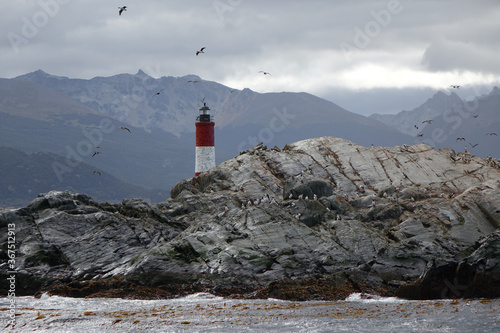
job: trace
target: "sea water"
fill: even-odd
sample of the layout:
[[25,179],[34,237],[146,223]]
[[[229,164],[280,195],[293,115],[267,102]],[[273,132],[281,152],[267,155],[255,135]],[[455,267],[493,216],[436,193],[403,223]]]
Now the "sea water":
[[262,300],[247,300],[222,298],[205,293],[200,293],[181,298],[165,300],[135,300],[100,298],[85,299],[43,295],[38,299],[31,297],[15,297],[15,321],[10,318],[9,299],[0,297],[0,332],[79,332],[84,333],[99,332],[301,332],[500,332],[500,300],[479,299],[475,300],[451,300],[409,301],[391,297],[387,298],[360,294],[353,294],[343,301],[313,301],[301,302],[272,299]]

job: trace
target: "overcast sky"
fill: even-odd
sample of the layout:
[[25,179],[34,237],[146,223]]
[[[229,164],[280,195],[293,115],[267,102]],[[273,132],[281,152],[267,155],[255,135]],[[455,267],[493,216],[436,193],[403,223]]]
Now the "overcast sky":
[[[388,113],[416,107],[439,90],[449,91],[451,83],[463,86],[459,93],[463,99],[490,91],[500,80],[500,1],[492,0],[275,0],[0,0],[0,24],[2,35],[0,41],[0,78],[10,78],[40,69],[50,74],[75,78],[88,78],[126,73],[134,74],[140,69],[155,77],[195,74],[206,80],[216,81],[236,89],[249,88],[258,92],[307,92],[331,100],[350,111],[366,114],[377,112]],[[118,6],[127,5],[127,11],[118,16]],[[204,54],[194,55],[202,47],[206,47]],[[258,71],[266,71],[272,75],[264,75]]]

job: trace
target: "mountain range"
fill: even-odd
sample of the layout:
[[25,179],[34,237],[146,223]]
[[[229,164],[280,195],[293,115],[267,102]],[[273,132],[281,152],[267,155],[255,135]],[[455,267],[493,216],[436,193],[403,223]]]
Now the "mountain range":
[[39,70],[16,78],[16,79],[35,83],[62,93],[105,116],[148,131],[158,129],[170,133],[185,142],[191,137],[195,129],[194,123],[200,107],[205,103],[210,107],[216,123],[216,142],[217,150],[237,154],[244,148],[249,148],[260,142],[280,146],[302,139],[327,135],[342,137],[363,145],[387,145],[405,143],[409,138],[395,129],[357,114],[348,111],[333,103],[307,93],[257,93],[250,89],[236,90],[218,83],[202,79],[194,74],[181,77],[163,77],[156,79],[139,70],[135,75],[121,74],[106,78],[98,77],[89,80],[73,79],[51,75]]
[[[455,94],[437,93],[422,105],[410,111],[403,111],[396,115],[374,115],[367,117],[347,111],[334,103],[304,92],[259,93],[247,88],[239,90],[193,75],[153,78],[141,70],[136,73],[86,79],[76,79],[51,75],[39,70],[11,79],[0,79],[0,146],[18,150],[17,154],[6,154],[25,160],[25,154],[43,154],[45,161],[50,159],[51,168],[44,168],[56,182],[41,192],[57,188],[87,193],[100,200],[114,200],[150,190],[161,196],[147,195],[150,200],[159,201],[168,197],[168,191],[181,179],[191,178],[194,174],[195,123],[199,108],[205,103],[210,109],[215,122],[216,162],[220,163],[261,142],[266,145],[281,147],[295,141],[324,136],[340,137],[365,146],[389,146],[425,142],[436,148],[449,147],[462,150],[465,144],[480,144],[470,149],[479,156],[500,156],[495,136],[485,134],[494,132],[500,121],[496,111],[500,105],[500,95],[497,87],[489,94],[470,102],[463,101]],[[116,190],[113,195],[105,194],[97,187],[88,186],[84,189],[69,185],[78,174],[75,169],[83,166],[95,179],[111,175],[136,190]],[[27,203],[32,197],[36,187],[9,183],[10,188],[23,189],[18,191],[0,190],[0,205],[7,205],[17,196],[16,202]],[[25,178],[15,177],[16,170],[4,163],[1,171],[3,179],[15,179],[19,182],[33,183],[28,174]],[[455,141],[455,138],[467,136],[467,142]],[[429,118],[434,119],[431,124],[422,124]],[[102,176],[96,176],[93,171],[99,171]]]

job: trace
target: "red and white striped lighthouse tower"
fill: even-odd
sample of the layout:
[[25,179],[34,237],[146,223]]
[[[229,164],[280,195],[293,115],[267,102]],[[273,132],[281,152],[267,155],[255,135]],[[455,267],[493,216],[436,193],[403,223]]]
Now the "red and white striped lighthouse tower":
[[197,117],[196,128],[196,146],[195,169],[195,176],[198,176],[200,173],[208,171],[210,168],[215,167],[215,157],[214,134],[214,124],[209,113],[210,109],[204,103],[203,107],[199,109],[199,116]]

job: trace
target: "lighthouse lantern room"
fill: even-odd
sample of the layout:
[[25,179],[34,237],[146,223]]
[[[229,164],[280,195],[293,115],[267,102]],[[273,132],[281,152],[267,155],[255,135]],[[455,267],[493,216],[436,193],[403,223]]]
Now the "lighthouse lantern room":
[[195,168],[195,176],[207,171],[211,168],[215,166],[215,157],[214,134],[214,123],[210,114],[208,107],[205,102],[203,106],[199,110],[199,116],[197,117],[196,128],[196,145]]

